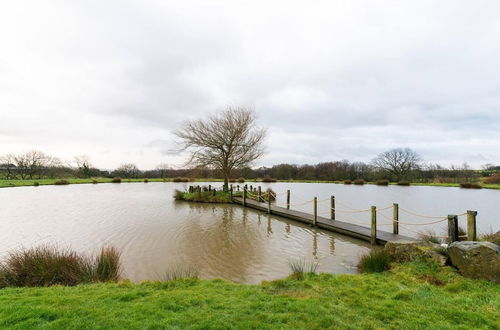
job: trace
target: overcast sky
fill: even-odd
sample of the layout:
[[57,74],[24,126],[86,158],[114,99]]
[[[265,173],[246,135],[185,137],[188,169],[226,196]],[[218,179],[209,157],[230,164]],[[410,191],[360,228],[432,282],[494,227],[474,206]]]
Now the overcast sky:
[[159,163],[182,164],[182,157],[166,153],[173,147],[171,131],[186,119],[202,117],[227,105],[249,106],[257,111],[260,125],[268,128],[267,155],[255,165],[269,165],[287,162],[302,164],[344,159],[369,162],[378,152],[395,147],[412,147],[427,161],[447,165],[467,162],[477,167],[486,163],[500,164],[500,1],[421,1],[236,1],[37,1],[1,1],[0,8],[0,154],[38,149],[66,160],[87,153],[97,167],[112,168],[126,162],[134,162],[142,169],[153,168]]

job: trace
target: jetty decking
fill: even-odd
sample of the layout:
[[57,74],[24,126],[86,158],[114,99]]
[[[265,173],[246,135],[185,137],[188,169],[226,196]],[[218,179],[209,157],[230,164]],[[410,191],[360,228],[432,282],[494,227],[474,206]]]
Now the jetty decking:
[[[371,228],[365,227],[359,225],[337,220],[332,220],[328,218],[317,216],[316,226],[323,229],[368,241],[371,242]],[[268,203],[257,202],[257,201],[247,198],[245,202],[245,206],[254,209],[266,212],[289,219],[309,224],[313,224],[314,220],[314,215],[299,211],[287,209],[287,208],[276,206],[271,204],[270,209]],[[414,238],[384,231],[376,230],[376,240],[377,244],[385,245],[389,241],[399,241],[403,240],[410,241],[417,240]],[[242,197],[233,197],[233,202],[242,205],[244,204]]]

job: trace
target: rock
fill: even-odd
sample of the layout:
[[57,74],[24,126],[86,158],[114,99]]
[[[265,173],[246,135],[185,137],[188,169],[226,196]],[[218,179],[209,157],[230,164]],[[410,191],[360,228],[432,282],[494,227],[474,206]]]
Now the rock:
[[[431,253],[430,252],[432,248],[438,248],[440,245],[429,242],[419,241],[408,241],[402,240],[400,241],[391,241],[386,243],[385,248],[386,252],[390,255],[393,260],[397,262],[405,262],[413,260],[417,256],[427,256],[437,260],[441,265],[442,259]],[[446,263],[446,259],[443,255],[444,263]]]
[[462,275],[473,278],[481,278],[490,280],[500,284],[500,247],[497,245],[490,242],[482,242],[464,241],[462,242],[454,242],[450,244],[447,250],[452,264],[459,270]]

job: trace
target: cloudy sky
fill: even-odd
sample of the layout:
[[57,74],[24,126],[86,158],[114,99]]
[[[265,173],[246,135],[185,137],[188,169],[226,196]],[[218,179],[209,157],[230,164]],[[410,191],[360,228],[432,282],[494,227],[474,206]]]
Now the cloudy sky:
[[184,120],[201,117],[229,105],[244,105],[257,110],[260,125],[268,128],[267,155],[256,165],[269,165],[285,162],[301,164],[343,159],[368,161],[380,152],[393,147],[412,147],[427,161],[450,165],[466,161],[475,166],[487,163],[500,164],[500,1],[421,1],[235,1],[21,1],[1,1],[0,8],[0,154],[38,149],[67,160],[86,153],[99,168],[113,168],[124,162],[133,162],[143,169],[155,167],[159,163],[182,164],[183,156],[168,154],[173,146],[172,131]]

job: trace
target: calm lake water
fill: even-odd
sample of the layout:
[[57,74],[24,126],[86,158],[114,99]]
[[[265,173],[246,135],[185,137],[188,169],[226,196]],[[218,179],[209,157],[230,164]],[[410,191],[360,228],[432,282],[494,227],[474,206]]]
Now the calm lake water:
[[[134,281],[162,279],[167,271],[186,265],[197,269],[202,278],[223,278],[239,282],[252,283],[286,277],[290,272],[288,264],[291,259],[319,262],[318,272],[354,273],[359,256],[371,248],[365,242],[317,229],[298,223],[237,206],[197,204],[173,201],[173,189],[184,189],[188,184],[174,183],[125,183],[116,184],[22,187],[0,189],[0,258],[13,249],[48,243],[71,248],[84,253],[92,253],[107,245],[112,245],[121,249],[124,269],[123,276]],[[371,204],[381,208],[396,202],[408,210],[431,215],[446,215],[450,213],[462,213],[469,209],[479,211],[478,220],[479,230],[499,230],[498,202],[500,198],[500,190],[463,190],[454,188],[353,186],[326,184],[272,183],[262,187],[271,187],[278,193],[291,189],[293,208],[311,212],[311,204],[302,204],[314,196],[318,196],[320,215],[329,213],[329,195],[336,195],[338,210],[367,209]],[[339,213],[337,218],[369,224],[369,213]],[[401,221],[431,221],[435,220],[417,218],[401,212]],[[445,227],[445,223],[441,223],[428,227],[440,231]],[[278,197],[278,204],[285,203],[285,193]],[[390,217],[391,210],[383,211]],[[384,223],[384,218],[379,215],[379,221]],[[221,183],[211,183],[217,187]]]

